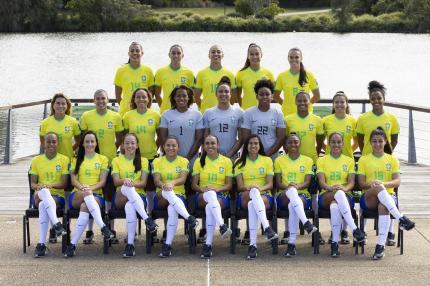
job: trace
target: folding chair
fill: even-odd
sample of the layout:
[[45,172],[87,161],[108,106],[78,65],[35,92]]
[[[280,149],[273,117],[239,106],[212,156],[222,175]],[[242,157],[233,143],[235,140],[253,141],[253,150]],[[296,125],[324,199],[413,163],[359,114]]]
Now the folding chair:
[[[26,250],[27,246],[30,246],[30,224],[29,219],[32,218],[39,218],[39,211],[36,207],[34,201],[34,196],[35,192],[31,187],[31,176],[29,172],[28,174],[28,180],[30,193],[29,198],[29,205],[27,209],[26,208],[25,213],[23,216],[23,253],[26,253]],[[57,209],[56,212],[58,218],[62,217],[63,219],[62,220],[64,224],[64,209]],[[64,236],[62,238],[62,252],[64,252],[65,251],[66,243]]]

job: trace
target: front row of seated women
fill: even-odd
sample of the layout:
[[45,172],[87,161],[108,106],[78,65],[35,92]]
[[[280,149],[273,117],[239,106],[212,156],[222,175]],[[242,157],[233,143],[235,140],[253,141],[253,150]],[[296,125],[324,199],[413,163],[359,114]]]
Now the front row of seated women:
[[[275,203],[272,194],[274,176],[278,195],[276,199],[278,208],[289,209],[288,226],[290,234],[285,257],[296,256],[296,241],[298,225],[302,222],[306,231],[310,234],[318,230],[307,218],[305,212],[311,205],[310,196],[307,190],[312,178],[313,159],[300,154],[300,137],[293,133],[288,135],[284,148],[288,154],[276,158],[273,165],[271,158],[266,156],[260,138],[253,134],[245,140],[243,152],[233,165],[231,159],[219,154],[218,138],[211,134],[205,138],[201,157],[194,162],[191,187],[197,193],[196,204],[206,212],[206,222],[207,238],[200,258],[211,258],[215,225],[219,227],[221,238],[227,238],[233,233],[222,218],[222,209],[230,207],[229,193],[232,188],[232,176],[236,178],[238,195],[237,206],[248,210],[250,241],[247,259],[257,258],[257,233],[261,222],[266,239],[271,240],[278,237],[277,233],[271,228],[265,212]],[[144,189],[151,172],[157,191],[154,203],[154,209],[167,209],[168,214],[166,239],[159,256],[165,258],[172,254],[172,244],[177,228],[179,215],[186,219],[190,228],[195,228],[198,222],[185,208],[185,185],[189,171],[188,160],[178,155],[179,143],[176,137],[168,136],[163,145],[165,155],[154,160],[150,173],[147,159],[140,157],[138,138],[133,134],[126,134],[123,143],[123,153],[112,161],[112,172],[114,183],[117,188],[115,202],[116,208],[124,208],[126,213],[127,243],[123,256],[130,257],[135,255],[133,244],[136,230],[137,214],[145,221],[148,231],[155,232],[158,227],[145,211],[146,200]],[[396,205],[394,189],[400,185],[399,162],[390,152],[387,138],[382,128],[372,131],[370,138],[372,153],[362,157],[358,164],[358,181],[363,192],[360,202],[361,209],[379,210],[379,235],[373,259],[383,259],[384,247],[390,226],[390,214],[398,221],[401,228],[407,230],[414,228],[415,224],[400,213]],[[111,239],[113,234],[103,221],[101,211],[104,207],[103,191],[108,171],[108,158],[98,154],[97,138],[93,132],[87,130],[80,144],[77,159],[72,162],[70,170],[74,189],[69,199],[69,207],[80,211],[73,237],[65,252],[65,258],[75,255],[76,245],[86,226],[91,214],[106,239]],[[354,240],[358,243],[365,241],[365,234],[355,224],[351,214],[353,203],[351,192],[355,182],[354,160],[342,154],[343,140],[341,133],[334,132],[329,137],[330,152],[317,160],[317,177],[322,190],[319,197],[319,208],[330,210],[332,235],[331,256],[340,256],[338,243],[343,219],[353,231]],[[54,227],[57,235],[65,235],[65,230],[58,220],[55,210],[64,206],[64,190],[67,180],[69,158],[57,153],[58,139],[55,133],[45,135],[45,154],[34,157],[30,171],[32,187],[36,192],[34,197],[39,209],[40,238],[35,250],[35,257],[43,257],[46,253],[45,243],[49,220]]]

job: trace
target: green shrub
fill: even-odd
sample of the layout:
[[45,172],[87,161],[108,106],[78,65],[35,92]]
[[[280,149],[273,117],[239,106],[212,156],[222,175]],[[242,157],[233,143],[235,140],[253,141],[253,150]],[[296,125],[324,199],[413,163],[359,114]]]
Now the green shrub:
[[261,9],[259,13],[259,16],[269,19],[274,19],[275,16],[279,14],[284,12],[284,9],[280,8],[277,4],[273,3],[270,4],[270,5]]
[[244,17],[250,16],[254,14],[254,13],[253,9],[249,0],[235,0],[235,11],[240,14]]

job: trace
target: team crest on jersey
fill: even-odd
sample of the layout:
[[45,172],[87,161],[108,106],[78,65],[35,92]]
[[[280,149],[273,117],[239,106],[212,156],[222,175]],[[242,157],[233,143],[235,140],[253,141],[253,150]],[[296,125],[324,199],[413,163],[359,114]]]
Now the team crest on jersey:
[[391,170],[391,165],[392,164],[388,163],[384,166],[386,166],[386,170],[389,171]]
[[60,165],[56,165],[56,171],[61,171],[61,166]]
[[346,164],[343,164],[342,167],[343,171],[345,171],[346,173],[347,169],[348,169]]
[[387,130],[390,129],[390,123],[387,123],[386,122],[385,127]]
[[275,119],[271,119],[271,124],[272,126],[276,126],[276,120]]
[[142,81],[146,81],[146,79],[147,79],[145,75],[144,74],[141,78]]
[[265,171],[264,167],[263,167],[259,168],[259,170],[260,174],[264,174],[265,172]]
[[231,123],[235,123],[236,119],[234,116],[231,116],[230,121],[231,119]]
[[100,164],[99,163],[95,163],[95,169],[100,169]]
[[113,127],[113,123],[110,121],[109,120],[108,124],[107,124],[109,129],[111,129]]
[[181,172],[181,167],[180,166],[176,166],[176,172],[179,173]]
[[224,167],[219,167],[219,173],[224,173],[224,169],[225,171]]
[[350,133],[352,128],[350,127],[352,126],[348,125],[346,127],[346,132],[349,133]]
[[148,125],[153,125],[153,119],[148,119]]
[[314,125],[313,124],[309,124],[309,129],[311,132],[314,128]]
[[70,131],[70,126],[65,126],[65,133],[69,133]]
[[193,119],[189,119],[189,126],[193,126],[194,122],[194,120]]
[[186,77],[182,77],[180,78],[181,84],[185,84],[186,82]]
[[299,167],[300,172],[303,173],[305,171],[305,167],[303,165]]

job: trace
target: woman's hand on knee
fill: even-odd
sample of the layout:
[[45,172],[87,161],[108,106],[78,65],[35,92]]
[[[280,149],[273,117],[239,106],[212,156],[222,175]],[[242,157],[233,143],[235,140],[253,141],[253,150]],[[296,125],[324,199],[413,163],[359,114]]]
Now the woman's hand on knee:
[[134,187],[134,182],[130,179],[124,179],[123,185],[127,187]]

